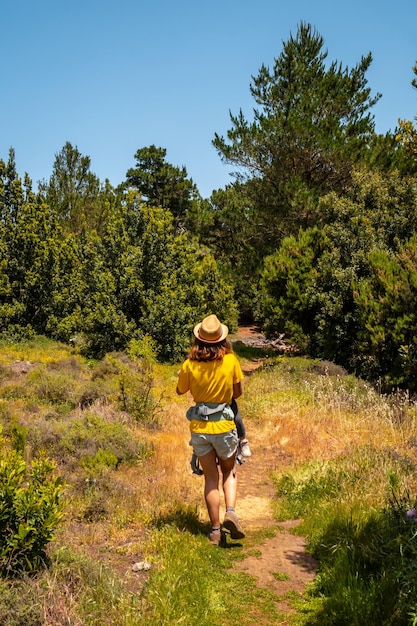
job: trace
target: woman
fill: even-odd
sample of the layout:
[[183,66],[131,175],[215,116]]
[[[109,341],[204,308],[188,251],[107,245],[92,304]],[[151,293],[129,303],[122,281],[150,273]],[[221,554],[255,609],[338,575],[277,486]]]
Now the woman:
[[180,368],[178,376],[177,391],[180,395],[190,391],[196,404],[187,411],[187,417],[190,421],[191,440],[190,442],[204,472],[205,484],[204,494],[211,525],[209,539],[212,544],[221,545],[219,473],[219,465],[221,470],[226,509],[223,525],[235,540],[245,536],[235,511],[237,488],[237,479],[235,469],[235,461],[238,439],[233,412],[230,406],[233,398],[241,397],[243,375],[238,361],[227,339],[228,327],[220,322],[216,315],[210,315],[194,327],[195,340],[187,358]]

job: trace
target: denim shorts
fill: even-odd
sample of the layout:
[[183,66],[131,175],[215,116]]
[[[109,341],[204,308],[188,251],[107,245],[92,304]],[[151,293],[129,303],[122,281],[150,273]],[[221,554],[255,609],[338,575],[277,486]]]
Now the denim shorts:
[[214,449],[219,459],[225,460],[231,457],[236,451],[238,443],[238,438],[236,429],[234,429],[225,433],[217,434],[191,433],[191,437],[190,444],[193,448],[195,454],[199,457],[204,456]]

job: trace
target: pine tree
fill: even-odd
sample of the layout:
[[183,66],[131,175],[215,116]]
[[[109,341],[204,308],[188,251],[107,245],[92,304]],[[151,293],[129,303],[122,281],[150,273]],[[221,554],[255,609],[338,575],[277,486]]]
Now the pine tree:
[[246,120],[241,110],[238,115],[231,115],[232,128],[228,131],[226,139],[216,134],[213,143],[222,159],[238,168],[238,179],[246,182],[244,191],[256,206],[256,223],[263,233],[264,244],[270,249],[275,247],[283,232],[296,232],[300,226],[308,226],[314,224],[314,211],[318,196],[332,190],[343,191],[350,180],[351,166],[366,153],[367,142],[374,134],[374,122],[370,110],[380,96],[371,97],[365,76],[373,58],[369,52],[351,71],[335,61],[327,64],[327,51],[323,50],[323,39],[309,24],[301,23],[295,37],[291,36],[271,69],[263,65],[249,87],[257,105],[252,123]]

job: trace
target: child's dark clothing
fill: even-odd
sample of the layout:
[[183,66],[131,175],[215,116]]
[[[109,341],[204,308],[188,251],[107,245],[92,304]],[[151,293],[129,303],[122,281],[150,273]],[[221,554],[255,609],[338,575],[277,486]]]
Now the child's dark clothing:
[[240,414],[236,400],[233,398],[231,405],[230,404],[232,410],[234,414],[234,419],[236,426],[237,432],[239,439],[245,439],[246,435],[246,431],[242,416]]

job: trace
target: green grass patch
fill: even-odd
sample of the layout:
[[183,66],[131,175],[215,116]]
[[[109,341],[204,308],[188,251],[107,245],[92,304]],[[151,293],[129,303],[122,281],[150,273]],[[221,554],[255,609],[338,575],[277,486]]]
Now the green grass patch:
[[42,336],[37,336],[30,339],[23,339],[18,342],[14,340],[0,339],[0,364],[4,365],[18,361],[38,362],[46,363],[66,359],[73,356],[74,352],[70,346],[60,343]]
[[277,492],[276,516],[281,519],[303,518],[303,523],[296,531],[308,536],[310,550],[319,563],[319,574],[313,587],[313,596],[321,597],[319,613],[313,621],[309,610],[309,624],[322,624],[338,626],[396,624],[410,624],[410,615],[416,614],[417,600],[417,513],[413,514],[415,503],[408,497],[400,498],[394,495],[394,488],[406,482],[415,470],[413,461],[388,449],[381,450],[365,445],[352,450],[347,454],[326,463],[315,462],[285,474],[274,475]]
[[39,581],[39,601],[50,621],[42,623],[59,624],[86,624],[97,626],[138,626],[141,622],[138,597],[127,590],[118,573],[101,561],[67,547],[56,548],[52,558],[53,566]]
[[209,544],[205,534],[195,535],[179,530],[172,526],[166,526],[152,534],[152,539],[148,547],[150,558],[154,555],[158,555],[151,570],[142,605],[144,624],[176,624],[210,626],[223,626],[233,617],[233,621],[241,624],[252,625],[257,621],[257,616],[268,616],[268,623],[278,623],[280,615],[276,608],[274,594],[258,588],[252,576],[232,571],[231,555],[236,548],[219,548]]
[[254,346],[247,345],[240,341],[233,341],[233,350],[239,359],[249,361],[255,360],[263,358],[267,358],[272,356],[277,353],[275,351],[266,349],[253,347]]

